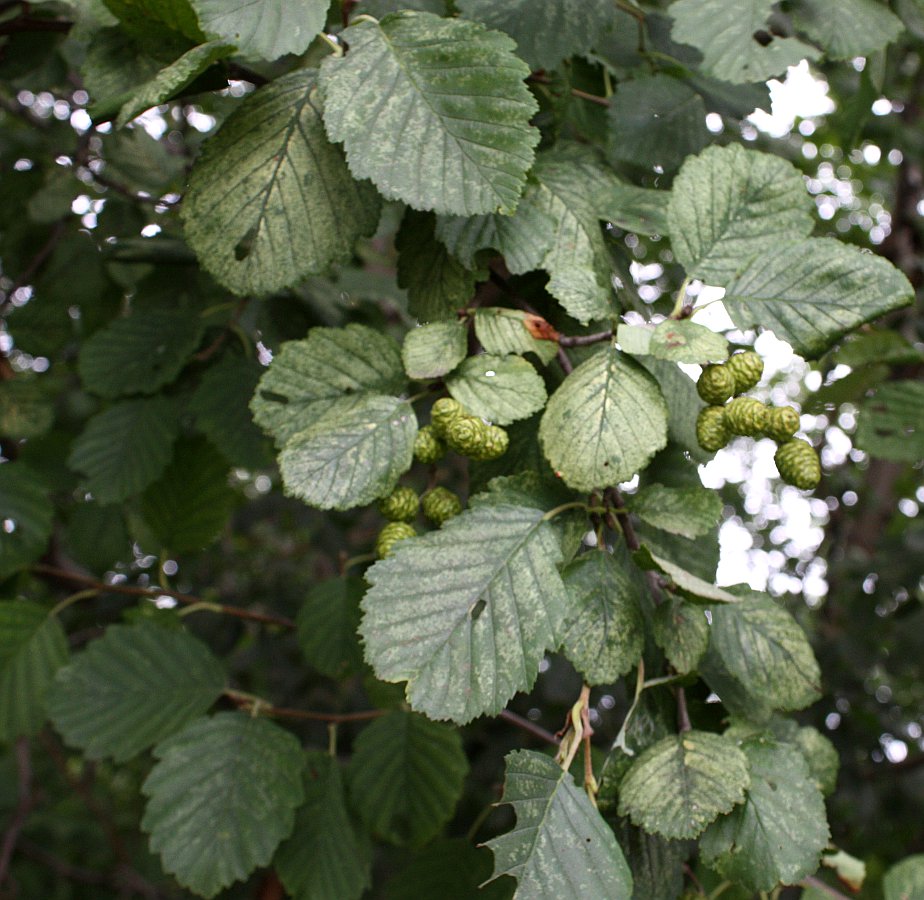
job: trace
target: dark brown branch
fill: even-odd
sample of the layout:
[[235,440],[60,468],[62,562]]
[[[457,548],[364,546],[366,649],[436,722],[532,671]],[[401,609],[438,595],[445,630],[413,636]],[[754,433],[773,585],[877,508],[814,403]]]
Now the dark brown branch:
[[[576,88],[570,88],[570,93],[577,98],[608,108],[611,104],[608,98],[588,93]],[[551,85],[552,81],[548,76],[538,73],[532,73],[526,81],[546,85]]]
[[240,707],[251,710],[257,710],[260,714],[275,718],[283,718],[324,722],[336,724],[352,722],[373,720],[386,714],[387,710],[379,709],[358,711],[347,713],[331,713],[279,707],[263,703],[260,699],[249,694],[231,689],[226,689],[222,694]]
[[524,731],[529,733],[543,741],[557,747],[560,743],[560,739],[551,732],[514,712],[505,709],[500,712],[499,717],[509,722]]
[[29,16],[21,16],[0,24],[0,36],[18,33],[49,32],[68,33],[74,24],[70,20],[40,18]]
[[5,883],[9,872],[9,868],[20,834],[37,802],[32,787],[32,772],[30,747],[28,737],[18,737],[15,743],[15,753],[17,766],[19,789],[19,796],[17,804],[4,834],[0,851],[0,888]]
[[613,333],[611,329],[606,331],[585,335],[578,335],[570,336],[562,335],[558,337],[558,342],[561,347],[567,347],[586,346],[612,339]]
[[286,617],[274,614],[258,612],[234,606],[206,601],[197,596],[158,587],[154,588],[121,584],[109,584],[73,571],[44,564],[37,564],[30,567],[33,573],[55,581],[78,585],[96,590],[103,593],[152,598],[160,596],[168,596],[186,605],[201,604],[219,613],[246,620],[292,629],[296,627],[294,621]]

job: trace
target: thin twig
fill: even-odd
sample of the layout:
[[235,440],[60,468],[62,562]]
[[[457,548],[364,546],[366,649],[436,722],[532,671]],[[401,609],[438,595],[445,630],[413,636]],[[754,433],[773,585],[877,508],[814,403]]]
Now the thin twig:
[[161,596],[168,596],[185,605],[204,604],[216,612],[242,619],[292,629],[296,627],[295,622],[287,617],[274,614],[258,612],[225,604],[212,603],[194,595],[158,587],[152,588],[130,585],[105,583],[73,571],[44,564],[36,564],[31,567],[32,572],[58,581],[82,585],[105,593],[154,598]]
[[560,739],[551,732],[514,712],[505,709],[500,712],[499,717],[509,722],[524,731],[529,733],[545,742],[555,746],[560,745]]
[[[605,107],[610,107],[610,100],[605,97],[589,93],[576,88],[570,88],[570,93],[577,98]],[[538,73],[533,73],[527,79],[527,81],[550,86],[553,82],[549,77]]]
[[240,707],[251,710],[258,714],[276,718],[285,718],[303,720],[320,721],[330,723],[341,723],[371,720],[385,715],[388,711],[383,709],[365,710],[348,713],[332,713],[304,710],[274,706],[253,695],[244,692],[231,689],[226,689],[222,694]]
[[28,737],[18,737],[15,743],[15,752],[17,767],[19,790],[18,802],[3,837],[2,845],[0,845],[0,888],[7,878],[11,861],[20,834],[26,823],[31,812],[37,803],[37,799],[32,790],[32,771],[30,746]]
[[677,721],[678,723],[678,731],[682,734],[692,729],[691,721],[689,716],[684,688],[679,685],[676,689]]
[[579,335],[569,336],[563,335],[558,338],[559,347],[567,347],[586,346],[612,339],[613,334],[612,329],[587,335]]
[[0,305],[0,312],[12,302],[12,298],[19,289],[27,285],[44,265],[54,251],[66,232],[67,226],[67,220],[63,218],[57,221],[52,228],[46,241],[31,259],[20,273]]

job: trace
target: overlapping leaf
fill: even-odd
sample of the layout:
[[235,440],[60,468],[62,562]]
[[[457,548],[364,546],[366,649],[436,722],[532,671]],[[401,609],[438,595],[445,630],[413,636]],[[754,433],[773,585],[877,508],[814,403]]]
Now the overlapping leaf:
[[722,500],[715,491],[696,486],[675,488],[653,483],[641,489],[637,494],[627,497],[627,506],[636,515],[654,527],[689,538],[695,538],[706,533],[718,524],[722,511]]
[[531,416],[545,405],[547,396],[543,380],[534,367],[522,357],[514,355],[502,356],[486,353],[468,358],[446,378],[446,385],[451,395],[473,414],[503,425]]
[[356,633],[360,620],[359,602],[365,589],[363,580],[356,577],[328,578],[318,584],[308,593],[297,615],[298,641],[305,658],[312,667],[332,678],[340,678],[360,670],[363,662],[362,653]]
[[908,857],[892,867],[887,871],[883,880],[883,889],[885,900],[913,900],[924,893],[924,854],[916,854]]
[[724,361],[729,351],[728,343],[722,335],[687,319],[677,321],[668,319],[656,326],[651,334],[648,352],[656,358],[679,363],[700,363]]
[[919,381],[904,380],[890,382],[877,387],[869,398],[864,399],[860,409],[855,440],[858,447],[876,457],[901,462],[915,463],[924,457],[924,385]]
[[185,631],[142,621],[133,626],[113,625],[59,673],[49,701],[49,713],[55,726],[69,745],[80,748],[89,759],[111,757],[118,763],[127,760],[178,730],[204,713],[220,695],[226,684],[224,669],[205,645]]
[[0,541],[0,581],[27,565],[43,553],[52,531],[53,508],[47,496],[47,489],[40,477],[20,462],[0,464],[0,527],[2,534]]
[[578,490],[587,491],[612,485],[628,480],[650,460],[667,442],[667,406],[655,381],[646,371],[608,344],[575,369],[551,397],[541,422],[539,435],[543,450],[552,467],[568,485]]
[[902,21],[885,6],[872,0],[839,0],[836,17],[831,15],[831,7],[822,0],[798,0],[794,10],[794,20],[796,27],[824,48],[826,57],[833,59],[847,59],[858,56],[867,56],[885,48],[888,44],[896,40],[904,29]]
[[325,125],[332,140],[344,142],[350,168],[357,178],[370,178],[386,198],[403,200],[414,208],[459,215],[514,211],[540,134],[528,124],[537,107],[523,81],[530,70],[512,51],[515,45],[508,37],[461,19],[443,19],[428,13],[404,11],[387,16],[381,22],[361,21],[342,32],[350,53],[325,59],[320,72],[325,102]]
[[816,358],[848,331],[887,312],[907,305],[914,293],[904,274],[884,258],[829,238],[816,238],[767,248],[742,271],[726,283],[724,302],[730,316],[739,327],[748,328],[758,324],[791,344],[796,352],[808,358]]
[[45,721],[47,696],[57,671],[67,661],[68,651],[66,637],[58,619],[48,615],[48,610],[37,604],[22,602],[1,602],[0,607],[0,741],[9,742],[22,735],[31,735],[38,731]]
[[539,509],[500,505],[464,511],[437,531],[397,544],[389,558],[375,564],[365,576],[372,586],[363,601],[364,618],[360,630],[365,643],[367,659],[383,681],[408,681],[407,695],[412,707],[434,718],[450,718],[462,724],[481,714],[499,712],[516,691],[531,688],[544,652],[559,645],[568,602],[557,566],[563,557],[553,530]]
[[474,320],[475,333],[478,340],[487,352],[500,355],[533,353],[546,365],[558,354],[557,333],[544,319],[533,314],[517,310],[498,307],[489,307],[476,310]]
[[620,785],[619,812],[647,831],[669,838],[695,838],[720,814],[728,812],[745,799],[745,791],[749,784],[748,759],[735,743],[719,735],[695,730],[663,738],[643,752],[633,763]]
[[704,860],[724,876],[753,891],[770,890],[779,883],[793,884],[815,871],[829,836],[823,799],[810,777],[806,762],[797,749],[788,745],[757,739],[744,741],[738,752],[745,755],[750,776],[745,803],[714,823],[701,838],[700,847]]
[[223,285],[239,294],[265,294],[291,286],[311,274],[325,271],[331,263],[351,256],[356,238],[374,232],[379,211],[375,193],[369,185],[353,181],[340,149],[328,143],[321,120],[315,71],[303,68],[279,78],[247,97],[207,143],[191,174],[183,206],[186,237],[203,266]]
[[667,217],[667,209],[670,195],[668,191],[637,187],[618,178],[614,175],[600,184],[595,192],[598,217],[629,231],[653,235],[666,235],[670,232]]
[[437,322],[414,329],[406,334],[402,349],[402,358],[407,376],[417,379],[432,379],[446,374],[456,367],[465,357],[467,350],[467,330],[464,323],[457,321]]
[[700,660],[706,651],[709,643],[709,626],[703,607],[677,597],[667,599],[656,608],[653,617],[653,631],[656,642],[663,650],[669,662],[678,672],[685,674],[695,670]]
[[46,433],[53,423],[55,414],[51,396],[44,383],[27,375],[20,375],[16,378],[0,382],[0,433],[15,438],[34,438]]
[[503,802],[511,804],[518,820],[512,830],[487,842],[495,857],[494,878],[508,874],[518,879],[516,897],[538,900],[585,897],[631,897],[633,877],[612,831],[591,803],[586,792],[576,786],[571,776],[547,756],[535,752],[519,750],[507,755]]
[[775,250],[779,244],[807,236],[812,229],[811,203],[801,175],[792,164],[777,156],[745,149],[736,143],[725,147],[712,147],[687,160],[674,182],[668,209],[668,218],[674,253],[690,275],[721,287],[733,279],[753,256]]
[[305,797],[302,776],[305,757],[295,736],[267,720],[232,711],[194,720],[186,728],[158,744],[153,751],[158,760],[141,788],[149,799],[141,825],[150,835],[150,848],[161,856],[163,868],[175,875],[180,884],[209,899],[229,884],[246,877],[256,867],[268,864],[280,842],[291,834],[295,810]]
[[481,845],[477,847],[464,838],[449,838],[431,842],[416,855],[413,860],[392,878],[386,885],[386,900],[418,900],[422,897],[438,897],[442,900],[470,900],[474,897],[484,900],[509,900],[514,895],[511,886],[515,884],[510,878],[504,878],[485,884],[490,877],[493,866],[491,853]]
[[421,845],[431,839],[451,817],[460,795],[468,767],[459,732],[446,724],[434,722],[414,712],[395,710],[366,727],[356,740],[348,774],[349,790],[357,813],[370,831],[380,837],[397,844]]
[[711,601],[726,604],[734,604],[740,602],[740,597],[699,577],[681,566],[652,552],[647,545],[643,545],[634,555],[635,562],[645,570],[656,570],[667,576],[669,589],[694,601]]

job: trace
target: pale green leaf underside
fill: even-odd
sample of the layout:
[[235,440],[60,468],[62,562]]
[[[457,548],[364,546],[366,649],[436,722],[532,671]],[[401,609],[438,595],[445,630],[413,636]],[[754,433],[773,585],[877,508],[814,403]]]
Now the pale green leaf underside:
[[744,804],[713,824],[702,837],[700,847],[705,862],[726,877],[751,890],[770,890],[779,883],[793,884],[815,871],[829,836],[823,799],[811,778],[805,759],[795,747],[754,738],[741,744],[750,772],[750,784]]
[[371,833],[400,845],[420,845],[435,836],[452,815],[461,793],[468,766],[458,730],[415,713],[396,709],[364,729],[354,745],[348,776],[349,789],[360,817]]
[[743,598],[739,603],[714,608],[711,635],[712,647],[721,658],[725,668],[749,693],[757,696],[774,709],[795,710],[804,708],[820,697],[820,671],[812,649],[803,630],[789,613],[766,595],[753,594]]
[[279,843],[291,833],[295,809],[302,801],[304,756],[296,736],[267,720],[235,712],[227,712],[196,720],[154,748],[157,761],[141,788],[149,800],[140,826],[150,835],[150,848],[160,855],[164,869],[175,875],[180,884],[205,897],[213,897],[223,888],[269,862]]
[[601,33],[611,26],[614,12],[607,0],[509,0],[501,4],[492,0],[460,0],[456,5],[464,16],[481,22],[490,28],[505,32],[515,39],[517,46],[517,55],[527,61],[532,69],[554,69],[564,59],[576,54],[583,55]]
[[693,600],[727,603],[739,603],[741,598],[697,576],[678,565],[651,552],[649,548],[643,545],[634,555],[636,563],[646,570],[658,570],[670,578],[670,589]]
[[736,143],[725,147],[711,147],[685,162],[673,184],[668,210],[668,219],[674,253],[689,275],[723,287],[756,255],[775,249],[781,241],[791,241],[807,236],[812,229],[811,202],[800,173],[791,163],[774,155],[745,149]]
[[788,66],[798,64],[803,58],[813,60],[821,55],[816,49],[796,39],[769,35],[773,39],[765,46],[754,37],[756,32],[767,31],[766,26],[774,4],[773,0],[744,0],[735,5],[734,15],[730,15],[726,0],[678,0],[668,8],[668,13],[674,20],[672,40],[696,47],[703,55],[702,70],[718,79],[738,84],[757,82],[782,74]]
[[657,528],[692,539],[706,533],[718,524],[722,511],[722,500],[715,491],[700,487],[671,488],[660,484],[652,484],[643,488],[636,494],[625,498],[629,509],[642,520]]
[[444,321],[421,326],[409,332],[405,337],[402,349],[402,359],[406,373],[411,379],[430,379],[437,378],[450,372],[464,359],[467,351],[467,330],[463,322],[456,321]]
[[725,307],[737,326],[747,328],[759,325],[792,344],[795,351],[807,358],[816,358],[845,333],[870,320],[907,304],[913,298],[913,289],[904,275],[884,258],[829,238],[814,238],[792,243],[766,247],[742,272],[726,284]]
[[65,634],[57,618],[48,616],[48,610],[36,604],[15,601],[0,603],[0,741],[8,743],[20,736],[35,734],[45,721],[47,696],[57,671],[67,660],[68,648]]
[[434,718],[449,718],[462,724],[484,713],[497,714],[517,691],[531,688],[545,652],[559,645],[568,602],[557,566],[563,557],[554,531],[540,510],[501,505],[464,511],[438,530],[397,544],[390,557],[375,564],[365,576],[372,586],[363,601],[364,618],[361,627],[367,659],[384,681],[408,681],[407,695],[412,707]]
[[858,447],[875,457],[900,462],[916,463],[924,457],[924,382],[907,380],[888,382],[877,387],[872,395],[864,400],[860,408],[855,442]]
[[315,70],[301,69],[277,79],[245,99],[204,146],[203,152],[193,168],[183,206],[186,239],[205,268],[223,285],[238,294],[266,294],[294,285],[309,275],[323,272],[334,262],[350,257],[357,237],[371,234],[377,226],[379,206],[374,189],[351,178],[340,149],[329,143],[322,126]]
[[565,625],[562,652],[589,684],[607,684],[615,681],[639,661],[644,645],[644,624],[641,612],[642,584],[624,551],[618,556],[597,549],[580,557],[563,570],[562,576],[569,596],[569,614]]
[[354,825],[348,812],[344,788],[338,762],[324,751],[308,751],[304,778],[305,802],[297,811],[291,837],[281,845],[274,859],[275,867],[284,886],[294,900],[357,900],[371,885],[371,866],[372,856],[370,842]]
[[575,785],[572,777],[547,756],[536,752],[518,750],[507,755],[504,793],[501,802],[511,804],[518,820],[512,830],[487,842],[495,857],[494,878],[505,875],[516,877],[518,884],[515,897],[532,900],[563,900],[567,898],[629,898],[632,894],[632,877],[624,856],[611,829],[591,803],[586,792]]
[[363,21],[342,32],[350,51],[342,57],[327,57],[322,64],[321,77],[325,100],[325,124],[332,140],[344,142],[350,168],[357,178],[370,178],[386,198],[403,200],[414,208],[459,215],[514,211],[540,134],[528,124],[537,107],[523,80],[530,70],[512,51],[515,45],[508,37],[461,19],[443,19],[428,13],[405,11],[386,16],[380,23]]
[[883,880],[883,890],[885,900],[913,900],[924,895],[924,853],[905,858],[887,871]]
[[468,358],[446,378],[446,385],[451,395],[471,413],[501,425],[506,425],[523,418],[527,418],[544,406],[547,398],[544,382],[533,366],[523,358],[515,355],[501,356],[485,353]]
[[824,48],[826,57],[833,59],[847,59],[857,56],[867,56],[885,48],[888,44],[897,39],[904,29],[902,21],[884,5],[874,0],[838,0],[835,16],[829,3],[819,0],[797,0],[794,11],[794,20],[796,27]]
[[202,327],[199,315],[184,311],[150,310],[137,312],[127,317],[117,319],[91,336],[82,346],[78,361],[78,371],[87,390],[100,396],[112,398],[133,394],[151,394],[175,379],[199,343]]
[[476,310],[474,320],[475,334],[478,340],[487,352],[501,355],[533,352],[545,365],[557,356],[558,345],[556,340],[538,338],[534,336],[528,324],[536,321],[536,317],[523,311],[497,307],[489,307]]
[[610,486],[628,480],[648,462],[667,443],[667,408],[657,384],[647,372],[612,346],[608,346],[577,367],[550,398],[540,425],[539,436],[543,451],[553,468],[570,487],[583,491]]
[[399,346],[392,338],[367,326],[351,324],[342,329],[313,328],[306,339],[284,343],[269,368],[262,377],[250,405],[256,423],[274,438],[279,447],[293,435],[311,426],[337,400],[346,395],[368,393],[399,393],[406,385]]
[[0,582],[42,554],[51,535],[54,510],[47,496],[47,487],[41,478],[22,464],[6,462],[0,466],[0,523],[10,522],[4,527],[0,544]]
[[413,446],[418,427],[414,412],[409,403],[398,398],[375,394],[367,394],[338,400],[313,424],[290,438],[278,459],[286,493],[296,496],[307,504],[324,509],[346,509],[370,503],[393,489],[400,475],[409,469],[413,460]]
[[178,428],[176,408],[171,400],[162,395],[153,398],[122,401],[91,418],[82,433],[74,442],[68,461],[70,467],[86,476],[85,487],[102,504],[121,501],[143,490],[161,474],[169,462]]
[[146,110],[165,102],[178,93],[215,62],[232,55],[235,51],[233,43],[217,40],[191,48],[173,63],[159,71],[156,76],[133,91],[130,96],[123,104],[116,119],[116,126],[120,128]]
[[190,0],[190,4],[196,12],[200,26],[207,35],[236,45],[241,56],[272,61],[285,54],[302,54],[314,38],[325,26],[329,0],[286,0],[282,2],[255,2],[251,0]]
[[709,640],[709,624],[702,606],[681,599],[677,597],[668,599],[655,609],[653,620],[653,631],[656,642],[663,650],[669,662],[681,674],[692,672],[697,666],[707,649]]
[[695,730],[665,737],[644,751],[634,762],[620,784],[619,812],[647,831],[669,838],[689,839],[697,836],[718,816],[729,811],[744,800],[749,781],[746,757],[736,744],[720,735]]
[[113,625],[59,673],[49,700],[49,714],[55,726],[69,745],[80,749],[90,760],[111,757],[118,763],[127,760],[178,730],[208,709],[225,688],[226,678],[222,666],[203,643],[185,631],[143,622],[133,626]]

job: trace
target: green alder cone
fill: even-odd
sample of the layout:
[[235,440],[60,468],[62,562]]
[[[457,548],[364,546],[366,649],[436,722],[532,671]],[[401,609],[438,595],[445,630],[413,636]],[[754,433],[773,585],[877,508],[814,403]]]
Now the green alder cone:
[[767,415],[767,419],[764,430],[767,436],[779,442],[787,441],[795,435],[800,425],[800,417],[797,411],[791,406],[775,408],[770,408]]
[[725,407],[725,420],[728,428],[734,434],[758,437],[763,434],[767,423],[769,411],[765,405],[756,399],[748,397],[737,397],[729,402]]
[[732,435],[726,423],[724,406],[707,406],[700,411],[696,423],[696,437],[700,447],[708,452],[715,452],[726,446]]
[[727,370],[733,375],[735,382],[734,397],[742,394],[757,385],[763,373],[763,360],[755,351],[745,351],[734,355],[725,363]]
[[381,560],[389,556],[395,544],[408,538],[415,537],[417,533],[413,526],[405,522],[389,522],[381,531],[378,536],[375,548],[377,555]]
[[445,430],[445,440],[450,448],[461,455],[472,457],[477,457],[487,441],[489,427],[481,418],[464,414],[454,419]]
[[704,367],[696,386],[700,397],[710,405],[721,405],[736,393],[736,376],[723,364],[715,364]]
[[423,497],[422,506],[424,514],[430,521],[439,526],[449,519],[462,512],[462,504],[460,499],[456,494],[444,487],[435,487]]
[[379,512],[386,518],[394,522],[409,522],[416,517],[419,506],[419,500],[417,494],[411,487],[399,486],[391,494],[380,499],[377,504]]
[[462,405],[454,399],[449,397],[445,397],[437,400],[431,408],[431,426],[436,436],[445,438],[447,430],[454,421],[465,415]]
[[821,470],[820,461],[816,452],[812,446],[802,439],[792,439],[780,445],[775,454],[774,459],[781,476],[786,482],[804,490],[811,490],[817,486],[821,478]]
[[426,464],[435,463],[445,455],[446,449],[445,445],[437,434],[433,425],[425,425],[420,428],[416,437],[413,450],[414,458],[419,462]]
[[507,433],[502,427],[495,425],[488,425],[486,432],[484,442],[473,454],[469,454],[471,458],[480,461],[489,461],[497,459],[505,454],[509,445],[509,437]]

